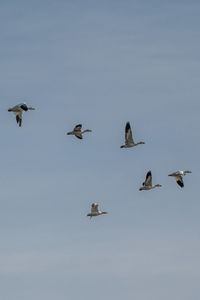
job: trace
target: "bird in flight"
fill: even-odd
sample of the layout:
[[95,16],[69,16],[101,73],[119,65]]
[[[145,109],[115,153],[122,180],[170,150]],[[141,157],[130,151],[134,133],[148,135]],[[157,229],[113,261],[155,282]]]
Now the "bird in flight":
[[184,174],[184,176],[188,173],[193,173],[190,171],[177,171],[173,173],[168,175],[169,176],[170,176],[174,177],[178,185],[182,188],[184,187],[183,176]]
[[146,144],[143,142],[137,142],[139,143],[134,142],[132,135],[132,132],[131,127],[129,122],[126,123],[125,132],[125,145],[123,145],[119,148],[129,148],[142,144]]
[[16,119],[17,123],[19,126],[20,128],[22,124],[22,115],[24,111],[33,110],[34,110],[36,109],[32,107],[28,107],[26,103],[22,103],[20,104],[19,104],[13,107],[8,109],[8,112],[12,112],[16,115]]
[[92,132],[92,130],[86,129],[87,130],[82,130],[82,124],[79,124],[75,126],[73,130],[73,131],[67,133],[67,135],[75,135],[77,138],[82,139],[83,139],[82,134],[86,133],[87,132]]
[[104,214],[109,214],[106,212],[102,211],[101,212],[98,208],[99,205],[96,203],[92,203],[91,208],[91,213],[88,213],[87,216],[89,216],[91,218],[95,216],[98,216]]
[[152,176],[151,171],[148,171],[147,175],[146,176],[145,182],[143,182],[143,186],[142,187],[141,186],[139,190],[141,191],[144,190],[149,190],[157,187],[161,187],[161,186],[160,184],[152,185]]

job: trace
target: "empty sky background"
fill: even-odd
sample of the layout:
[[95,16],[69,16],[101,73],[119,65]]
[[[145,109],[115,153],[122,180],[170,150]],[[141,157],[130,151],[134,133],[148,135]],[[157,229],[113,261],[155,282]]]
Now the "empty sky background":
[[[199,159],[200,63],[200,5],[199,1],[60,1],[0,1],[0,80],[1,84],[0,119],[1,154],[0,171],[1,198],[0,205],[0,298],[4,300],[45,300],[81,300],[86,299],[135,300],[199,300],[200,263],[199,259],[200,245]],[[37,110],[24,113],[22,129],[18,127],[13,114],[6,111],[9,107],[24,101]],[[119,149],[124,142],[124,129],[126,121],[130,121],[135,139],[147,143],[131,149]],[[167,174],[177,170],[192,170],[192,174],[184,177],[185,187],[181,190]],[[148,170],[152,171],[154,184],[163,184],[161,189],[138,192]],[[93,131],[80,140],[65,134],[79,123]],[[92,202],[98,202],[101,210],[106,210],[110,214],[89,220],[86,216]]]

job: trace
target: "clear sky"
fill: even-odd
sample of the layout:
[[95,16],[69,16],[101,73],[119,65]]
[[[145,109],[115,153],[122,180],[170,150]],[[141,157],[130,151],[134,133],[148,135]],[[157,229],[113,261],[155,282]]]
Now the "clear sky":
[[[200,262],[199,258],[200,248],[199,156],[200,68],[200,5],[199,1],[121,1],[46,1],[0,1],[0,76],[1,86],[0,117],[1,157],[0,180],[1,191],[0,210],[0,298],[4,300],[56,300],[103,300],[133,300],[199,300]],[[19,128],[12,113],[6,112],[9,107],[24,101],[37,110],[24,113],[23,126]],[[131,124],[135,141],[145,141],[145,145],[130,149],[119,149],[124,142],[124,127],[128,120]],[[138,192],[148,170],[152,171],[154,184],[163,184],[161,189]],[[87,133],[82,141],[65,134],[80,122],[84,128],[92,129],[92,133]],[[185,186],[182,190],[168,174],[177,170],[192,170],[192,174],[185,176]],[[86,217],[92,202],[98,202],[101,210],[106,210],[110,214],[91,219]]]

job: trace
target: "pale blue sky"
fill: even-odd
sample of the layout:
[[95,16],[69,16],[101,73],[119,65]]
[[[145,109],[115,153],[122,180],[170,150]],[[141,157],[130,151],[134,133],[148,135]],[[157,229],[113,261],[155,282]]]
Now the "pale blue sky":
[[[194,1],[57,1],[0,1],[0,65],[1,97],[0,110],[1,162],[0,183],[1,187],[0,232],[0,298],[4,300],[45,300],[81,300],[86,299],[135,300],[199,300],[199,273],[200,233],[198,178],[200,142],[199,137],[200,52],[199,27],[200,2]],[[7,112],[8,107],[24,101],[37,109],[24,114],[22,129],[17,126],[14,115]],[[119,149],[124,142],[124,129],[126,121],[130,121],[135,139],[147,143],[132,149]],[[153,182],[162,184],[162,188],[146,192],[138,191],[148,169],[152,170]],[[185,187],[181,190],[167,174],[180,169],[192,170],[192,174],[184,177]],[[85,135],[82,141],[64,134],[79,123],[94,131]],[[89,220],[86,216],[92,202],[98,202],[103,210],[109,211],[108,215]]]

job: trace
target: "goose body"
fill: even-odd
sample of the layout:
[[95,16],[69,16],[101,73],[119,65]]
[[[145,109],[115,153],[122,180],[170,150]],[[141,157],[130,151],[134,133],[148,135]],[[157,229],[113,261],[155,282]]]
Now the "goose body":
[[129,148],[134,147],[141,144],[146,144],[143,142],[137,142],[139,143],[134,142],[132,135],[132,132],[131,127],[129,122],[126,123],[125,132],[125,145],[123,145],[119,148]]
[[174,177],[178,185],[182,188],[184,187],[183,176],[184,176],[188,173],[193,173],[190,171],[177,171],[173,173],[168,175],[169,176],[170,176]]
[[17,125],[18,123],[20,128],[22,124],[22,116],[24,111],[33,110],[34,110],[36,109],[32,107],[28,107],[26,103],[21,103],[13,107],[8,109],[8,112],[13,112],[15,114],[17,123]]
[[144,190],[150,190],[157,187],[161,187],[161,186],[160,184],[152,185],[152,176],[151,171],[148,171],[147,175],[146,176],[145,182],[143,182],[143,186],[142,187],[141,186],[139,190],[141,191]]
[[96,203],[92,203],[91,208],[91,213],[87,214],[87,216],[89,216],[91,218],[95,216],[98,216],[103,214],[107,214],[107,212],[101,211],[98,209],[98,204]]
[[82,124],[79,124],[75,126],[73,130],[73,131],[67,133],[67,135],[74,135],[78,138],[81,139],[83,138],[82,135],[83,134],[87,132],[92,132],[92,130],[86,129],[87,130],[82,130]]

